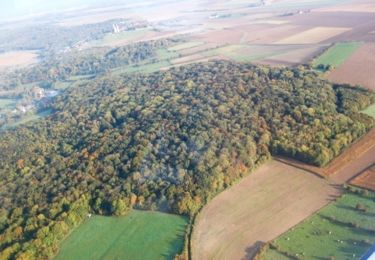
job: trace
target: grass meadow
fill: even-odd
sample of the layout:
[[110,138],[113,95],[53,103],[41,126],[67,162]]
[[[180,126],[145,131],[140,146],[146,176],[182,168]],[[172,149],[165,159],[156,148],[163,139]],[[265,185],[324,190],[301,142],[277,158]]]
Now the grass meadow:
[[302,259],[327,259],[331,257],[335,259],[357,259],[368,250],[375,241],[375,223],[374,219],[375,215],[375,193],[351,187],[351,191],[345,192],[341,198],[325,207],[317,213],[282,235],[273,242],[270,250],[267,251],[262,258],[267,260],[280,259],[278,256],[282,255]]
[[338,43],[333,46],[326,51],[316,59],[313,61],[314,66],[318,66],[319,64],[328,65],[335,67],[337,67],[344,63],[346,59],[350,57],[350,55],[354,53],[362,44],[363,43],[357,42],[341,42],[343,43]]
[[188,220],[181,216],[157,212],[132,210],[127,216],[119,217],[93,216],[81,225],[62,243],[60,252],[55,259],[59,260],[78,259],[82,260],[109,259],[130,259],[135,260],[140,259],[144,260],[151,259],[171,259],[183,249],[185,231]]

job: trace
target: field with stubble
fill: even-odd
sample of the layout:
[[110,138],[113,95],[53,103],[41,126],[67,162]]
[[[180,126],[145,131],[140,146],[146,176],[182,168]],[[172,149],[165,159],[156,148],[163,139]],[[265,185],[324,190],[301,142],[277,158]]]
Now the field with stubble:
[[318,177],[303,170],[275,161],[270,161],[229,189],[221,193],[205,206],[198,216],[193,230],[192,241],[192,259],[250,259],[263,243],[275,238],[300,222],[333,200],[340,192],[339,188]]

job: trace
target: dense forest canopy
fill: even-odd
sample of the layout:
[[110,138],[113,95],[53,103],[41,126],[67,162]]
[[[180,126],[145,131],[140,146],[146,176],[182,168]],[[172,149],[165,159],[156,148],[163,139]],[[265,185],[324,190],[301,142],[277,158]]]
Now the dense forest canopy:
[[102,76],[84,85],[67,90],[53,101],[53,115],[32,124],[3,132],[0,138],[0,258],[38,259],[50,258],[56,253],[59,241],[75,226],[82,222],[88,212],[115,215],[125,214],[129,208],[158,209],[184,214],[192,215],[213,196],[269,158],[271,154],[285,155],[319,166],[326,164],[352,142],[367,132],[374,124],[374,119],[357,112],[375,101],[375,95],[367,91],[343,85],[334,85],[322,79],[314,72],[305,67],[293,68],[273,68],[221,61],[177,67],[168,71],[145,75],[138,74],[119,77]]

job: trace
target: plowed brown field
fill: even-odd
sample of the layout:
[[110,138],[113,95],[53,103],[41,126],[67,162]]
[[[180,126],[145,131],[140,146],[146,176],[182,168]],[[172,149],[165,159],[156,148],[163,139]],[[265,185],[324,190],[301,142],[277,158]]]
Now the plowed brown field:
[[192,236],[192,260],[205,259],[251,259],[261,244],[274,238],[286,231],[334,199],[339,193],[339,189],[325,180],[307,172],[276,161],[270,161],[237,184],[221,193],[205,206],[197,219]]

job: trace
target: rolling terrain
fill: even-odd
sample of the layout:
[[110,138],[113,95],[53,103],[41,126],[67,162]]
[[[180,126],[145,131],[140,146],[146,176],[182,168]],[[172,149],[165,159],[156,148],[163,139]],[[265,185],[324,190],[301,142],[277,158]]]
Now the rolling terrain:
[[0,22],[0,259],[174,259],[246,259],[265,255],[265,259],[300,259],[355,258],[375,242],[371,219],[374,212],[373,200],[375,151],[375,67],[375,3],[370,0],[209,0],[197,1],[162,0],[120,1],[110,0],[99,5],[81,6]]

